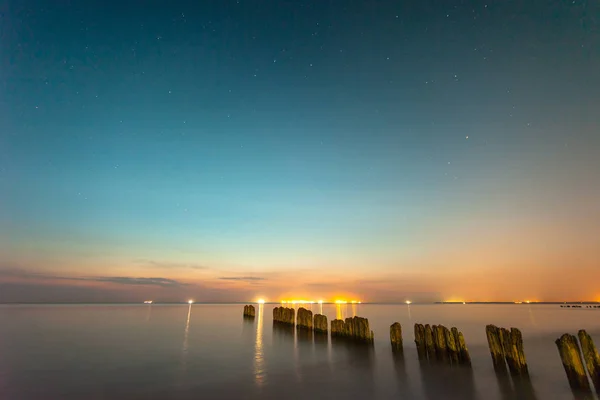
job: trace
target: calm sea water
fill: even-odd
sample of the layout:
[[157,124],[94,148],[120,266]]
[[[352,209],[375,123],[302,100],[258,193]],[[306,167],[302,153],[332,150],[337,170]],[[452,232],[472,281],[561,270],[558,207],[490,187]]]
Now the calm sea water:
[[[257,307],[258,317],[250,323],[242,318],[243,305],[13,305],[0,306],[0,399],[129,399],[388,399],[573,399],[554,341],[563,333],[586,329],[600,346],[600,309],[563,309],[555,305],[323,305],[323,312],[330,319],[355,315],[368,317],[376,336],[374,346],[358,346],[324,340],[272,325],[272,305]],[[420,365],[412,336],[415,322],[456,326],[464,333],[473,361],[473,369]],[[498,379],[494,373],[485,336],[485,324],[521,328],[531,376],[531,386],[514,385],[510,379]],[[389,343],[389,324],[399,321],[404,329],[405,354],[403,359],[394,357]],[[319,311],[319,305],[312,305],[313,311]]]

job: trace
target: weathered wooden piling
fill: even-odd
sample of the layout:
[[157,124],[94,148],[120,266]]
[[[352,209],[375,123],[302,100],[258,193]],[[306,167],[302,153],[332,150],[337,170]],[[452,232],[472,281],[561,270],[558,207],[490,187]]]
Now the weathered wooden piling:
[[[459,365],[459,354],[458,345],[454,336],[451,330],[450,330],[444,326],[442,326],[445,337],[447,349],[448,358],[449,358],[452,364]],[[457,328],[452,328],[455,329]]]
[[466,344],[463,334],[455,327],[451,327],[451,331],[457,345],[459,356],[459,363],[463,365],[471,366],[471,360]]
[[345,323],[346,336],[358,340],[368,342],[373,342],[374,336],[373,332],[370,328],[368,319],[362,317],[354,316],[356,317],[346,318]]
[[331,336],[343,336],[344,334],[344,321],[340,319],[335,319],[331,321]]
[[252,318],[255,317],[255,307],[252,305],[245,305],[244,307],[243,316]]
[[600,394],[600,357],[593,341],[589,334],[584,330],[579,330],[578,335],[584,360],[587,367],[588,373],[598,394]]
[[575,391],[590,391],[590,388],[584,365],[582,360],[578,343],[575,336],[568,334],[563,334],[560,338],[555,341],[571,388]]
[[336,319],[331,322],[331,335],[349,338],[354,340],[372,343],[374,338],[373,332],[370,329],[368,319],[355,316],[356,317],[346,318],[344,321]]
[[524,353],[522,335],[519,329],[515,328],[511,328],[510,330],[504,328],[500,328],[500,338],[506,362],[508,366],[510,373],[515,376],[528,376],[528,369]]
[[296,327],[299,329],[303,329],[312,330],[313,328],[313,312],[302,307],[301,306],[298,310],[297,314]]
[[444,362],[449,362],[454,365],[471,365],[471,361],[465,341],[464,337],[455,326],[450,329],[442,325],[415,324],[414,328],[415,342],[417,349],[419,359],[424,360],[428,359],[431,361],[436,360]]
[[295,324],[295,311],[293,308],[279,307],[275,307],[273,310],[273,321],[275,322],[293,325]]
[[314,317],[314,331],[318,333],[327,333],[328,331],[328,325],[327,318],[325,315],[319,314],[315,314]]
[[401,324],[395,321],[390,327],[390,338],[392,350],[397,353],[403,353],[403,348],[402,329]]
[[425,345],[427,357],[431,360],[435,359],[436,355],[435,350],[436,352],[435,347],[433,339],[433,334],[431,326],[427,323],[424,327],[425,331],[424,333],[425,337]]
[[501,336],[501,332],[499,328],[494,325],[486,325],[486,334],[489,348],[494,367],[497,372],[504,371],[506,370],[505,359]]
[[515,367],[515,374],[520,376],[527,377],[529,376],[528,366],[526,360],[522,335],[521,331],[517,328],[511,327],[510,334],[511,332],[511,340],[513,356],[513,360]]
[[415,342],[417,349],[419,359],[427,359],[427,354],[425,342],[425,327],[421,324],[416,323],[414,326],[414,332]]
[[432,327],[433,335],[433,340],[436,351],[436,355],[437,359],[443,362],[447,361],[448,357],[446,339],[444,332],[445,327],[442,325],[435,325]]

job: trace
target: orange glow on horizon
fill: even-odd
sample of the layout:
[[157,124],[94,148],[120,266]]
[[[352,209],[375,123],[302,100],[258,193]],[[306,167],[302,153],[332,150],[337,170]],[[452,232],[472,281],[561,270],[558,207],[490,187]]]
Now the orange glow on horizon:
[[318,300],[293,299],[288,300],[280,300],[280,304],[294,304],[292,305],[301,304],[350,304],[348,303],[355,304],[362,304],[362,301],[356,300],[349,301],[342,299],[337,299],[332,301]]

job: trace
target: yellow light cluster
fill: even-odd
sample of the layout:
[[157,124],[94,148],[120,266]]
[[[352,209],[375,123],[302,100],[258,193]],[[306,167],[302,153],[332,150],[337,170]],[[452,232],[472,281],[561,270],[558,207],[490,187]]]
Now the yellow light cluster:
[[[281,304],[316,304],[314,303],[322,304],[327,303],[323,300],[319,300],[317,301],[311,300],[281,300]],[[334,301],[335,304],[349,304],[347,303],[356,304],[361,304],[361,301],[355,300],[349,301],[343,300],[339,300],[339,299]]]
[[[316,303],[316,301],[302,300],[282,300],[281,303],[284,304],[312,304]],[[319,300],[319,304],[322,304],[322,300]]]

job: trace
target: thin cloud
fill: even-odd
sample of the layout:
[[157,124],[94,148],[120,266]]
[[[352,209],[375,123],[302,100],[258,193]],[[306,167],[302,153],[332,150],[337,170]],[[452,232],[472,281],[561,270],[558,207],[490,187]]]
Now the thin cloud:
[[242,276],[240,277],[219,277],[218,279],[222,280],[239,281],[253,282],[258,281],[263,281],[267,279],[263,277],[248,277]]
[[186,286],[188,285],[173,279],[158,277],[138,277],[116,276],[102,277],[104,276],[92,276],[74,277],[55,275],[50,275],[27,271],[14,268],[0,268],[0,276],[16,277],[29,280],[52,280],[75,281],[85,281],[104,282],[125,285],[140,285],[166,287],[176,287]]
[[165,287],[185,286],[186,284],[180,282],[176,280],[166,278],[156,277],[144,278],[146,277],[95,277],[93,278],[80,278],[83,280],[113,283],[127,285],[145,285]]
[[184,269],[203,270],[207,270],[211,267],[201,265],[193,264],[188,264],[172,262],[168,262],[152,260],[144,259],[135,260],[136,263],[145,265],[145,266],[153,268],[172,269]]

